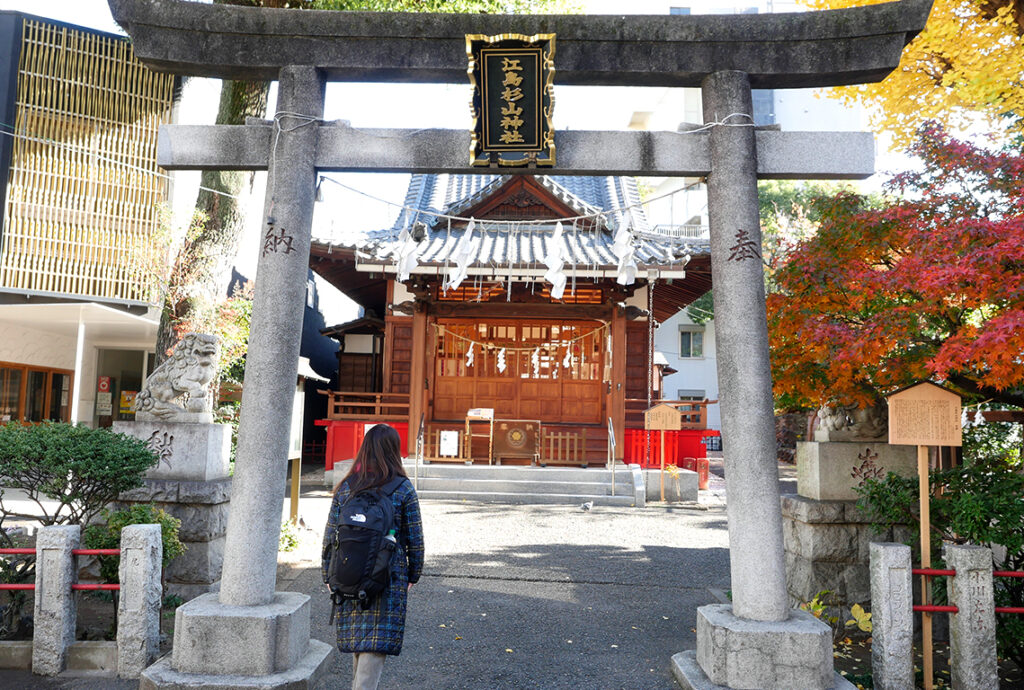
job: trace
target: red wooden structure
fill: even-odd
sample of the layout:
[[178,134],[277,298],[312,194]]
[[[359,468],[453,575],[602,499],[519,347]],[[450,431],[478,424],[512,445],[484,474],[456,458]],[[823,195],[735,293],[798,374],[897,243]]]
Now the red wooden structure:
[[[458,455],[441,453],[440,441],[463,431],[469,409],[492,409],[495,423],[536,420],[540,424],[539,463],[604,465],[608,459],[609,420],[618,443],[614,449],[616,460],[639,461],[629,429],[643,427],[642,414],[653,391],[661,391],[661,366],[650,363],[651,320],[663,321],[710,288],[709,256],[704,250],[652,232],[644,219],[633,180],[614,178],[553,178],[541,175],[477,176],[413,175],[403,211],[394,228],[370,234],[358,247],[313,242],[310,267],[365,308],[361,318],[321,331],[339,342],[339,390],[329,392],[328,419],[316,422],[328,430],[326,467],[355,455],[366,423],[387,422],[399,429],[408,454],[414,453],[422,419],[425,455],[433,459],[493,461],[476,450],[492,445],[457,442]],[[672,436],[670,458],[704,457],[706,401],[685,411],[684,432]],[[612,216],[636,234],[637,279],[629,285],[618,284]],[[566,290],[556,298],[544,276],[554,242],[562,245]],[[461,283],[445,285],[459,248],[470,255]],[[409,275],[399,282],[395,258],[401,251],[414,251],[418,260]],[[530,462],[529,453],[507,453],[501,462]],[[599,210],[628,208],[630,213],[606,216]]]

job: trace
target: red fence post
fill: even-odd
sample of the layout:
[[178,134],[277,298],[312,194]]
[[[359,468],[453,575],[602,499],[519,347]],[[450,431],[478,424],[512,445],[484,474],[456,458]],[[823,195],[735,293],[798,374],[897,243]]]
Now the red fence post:
[[709,487],[709,459],[705,457],[696,460],[698,479],[698,488],[701,490],[707,490]]

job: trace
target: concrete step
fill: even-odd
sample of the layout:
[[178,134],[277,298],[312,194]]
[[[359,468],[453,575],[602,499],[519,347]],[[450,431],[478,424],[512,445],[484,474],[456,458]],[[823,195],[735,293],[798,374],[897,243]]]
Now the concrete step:
[[[601,468],[471,465],[463,463],[428,463],[417,466],[407,461],[404,466],[409,478],[417,480],[419,496],[423,499],[482,501],[496,503],[579,505],[588,501],[601,505],[634,506],[637,494],[632,470],[617,467],[614,477],[616,486],[612,492],[612,471]],[[336,482],[342,478],[344,470],[339,468],[338,474],[328,473],[324,481]]]
[[[549,482],[611,482],[611,471],[600,468],[531,467],[525,466],[469,465],[461,463],[439,463],[421,464],[416,471],[411,463],[403,466],[410,477],[417,473],[421,477],[508,480],[522,481],[528,478]],[[632,471],[624,469],[616,469],[616,482],[632,483]]]
[[422,500],[474,501],[492,503],[525,504],[579,505],[585,502],[592,501],[595,505],[606,506],[629,507],[635,506],[632,496],[619,496],[599,495],[589,496],[569,494],[547,493],[529,493],[446,491],[421,490],[417,493]]
[[[451,491],[477,493],[517,493],[540,494],[548,493],[578,496],[605,496],[612,495],[611,481],[564,482],[554,481],[542,481],[533,477],[523,480],[446,477],[431,477],[419,476],[418,481],[418,492],[433,491]],[[616,481],[615,495],[633,497],[632,482]]]

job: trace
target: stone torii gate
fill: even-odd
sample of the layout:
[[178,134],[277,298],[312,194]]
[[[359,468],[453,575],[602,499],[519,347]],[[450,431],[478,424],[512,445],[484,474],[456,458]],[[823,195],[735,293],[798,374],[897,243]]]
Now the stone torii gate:
[[[296,374],[317,171],[496,172],[469,166],[469,132],[458,130],[363,130],[322,120],[325,81],[465,82],[465,34],[557,33],[556,78],[560,84],[701,87],[707,133],[635,132],[556,132],[558,166],[542,172],[559,175],[659,175],[707,177],[722,423],[726,449],[732,605],[699,608],[696,651],[674,656],[675,674],[684,687],[779,688],[829,688],[835,685],[829,627],[787,606],[756,182],[758,178],[863,178],[873,173],[873,140],[869,133],[795,133],[754,129],[750,88],[790,88],[853,84],[880,80],[896,67],[903,47],[924,27],[931,0],[910,0],[847,10],[796,14],[720,16],[518,16],[314,12],[197,4],[178,0],[109,0],[115,18],[130,34],[137,57],[156,70],[202,76],[280,82],[275,122],[211,127],[168,126],[161,130],[157,162],[167,169],[268,170],[263,247],[259,260],[221,591],[199,597],[179,608],[172,659],[159,661],[144,674],[142,687],[311,687],[330,647],[309,638],[308,596],[275,591],[276,558],[292,392]],[[529,174],[537,170],[510,167],[500,172]]]

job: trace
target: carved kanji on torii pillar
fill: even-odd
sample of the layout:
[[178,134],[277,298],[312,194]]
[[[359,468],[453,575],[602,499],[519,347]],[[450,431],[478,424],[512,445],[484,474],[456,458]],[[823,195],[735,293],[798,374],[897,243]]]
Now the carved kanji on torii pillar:
[[[897,66],[903,48],[924,26],[931,0],[907,0],[855,9],[782,15],[692,16],[530,16],[307,12],[154,0],[109,0],[116,18],[130,34],[137,57],[155,69],[193,75],[281,82],[280,116],[271,123],[210,127],[162,127],[157,162],[167,169],[270,170],[265,215],[272,247],[291,251],[264,251],[259,264],[222,592],[187,610],[176,632],[174,656],[147,671],[151,688],[230,673],[247,653],[235,627],[218,625],[226,608],[295,621],[309,611],[274,591],[275,556],[284,476],[280,469],[291,411],[271,401],[292,398],[300,330],[291,322],[300,314],[316,171],[482,172],[468,165],[469,131],[359,129],[321,121],[323,81],[464,82],[466,34],[556,34],[558,84],[702,87],[707,130],[701,133],[568,131],[555,133],[559,165],[545,171],[556,175],[643,175],[708,177],[719,375],[726,463],[733,604],[698,609],[698,650],[675,657],[677,678],[686,686],[714,684],[738,688],[832,688],[830,630],[787,608],[757,207],[757,178],[824,179],[863,178],[873,173],[873,141],[870,133],[776,132],[753,127],[750,89],[842,85],[881,80]],[[322,651],[290,639],[274,639],[268,648],[288,651],[283,659],[272,659],[259,687],[315,677]],[[199,653],[190,635],[215,640]],[[278,625],[273,635],[289,635],[302,625]],[[502,172],[531,173],[529,168],[508,168]]]

